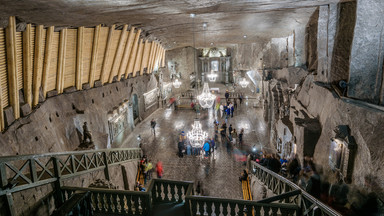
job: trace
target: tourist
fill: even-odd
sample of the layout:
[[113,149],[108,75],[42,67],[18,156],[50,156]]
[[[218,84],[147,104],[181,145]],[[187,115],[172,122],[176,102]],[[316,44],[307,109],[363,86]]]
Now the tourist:
[[240,93],[239,98],[240,106],[241,106],[243,98],[243,97]]
[[233,129],[232,133],[231,131],[232,142],[235,146],[236,144],[236,143],[238,136],[236,129]]
[[145,192],[146,190],[142,184],[140,184],[139,180],[136,184],[135,189],[137,191]]
[[200,107],[199,103],[196,103],[194,107],[196,112],[196,114],[200,114]]
[[226,101],[228,101],[229,97],[229,91],[227,89],[225,95]]
[[190,143],[188,143],[186,147],[186,151],[187,155],[191,155],[192,153],[192,147]]
[[209,144],[208,139],[204,144],[202,149],[205,151],[205,156],[208,157],[210,152],[210,142]]
[[184,144],[185,143],[179,140],[178,145],[178,155],[180,158],[183,157]]
[[298,176],[300,172],[300,165],[296,155],[293,156],[293,157],[288,163],[287,167],[289,178],[291,178],[294,183],[296,183],[298,178]]
[[157,178],[162,178],[163,174],[163,168],[162,163],[160,160],[156,165]]
[[228,129],[228,136],[230,140],[231,142],[232,140],[232,132],[233,130],[232,125],[231,123]]
[[215,141],[212,137],[210,140],[211,148],[211,152],[214,152],[215,146]]
[[234,109],[237,109],[237,101],[235,97],[233,100]]
[[242,128],[239,134],[239,144],[240,146],[244,143],[243,142],[244,128]]
[[140,171],[143,172],[145,171],[146,164],[147,162],[146,155],[143,155],[142,159],[140,161]]
[[226,110],[226,120],[225,118],[226,123],[228,123],[228,119],[230,116],[230,110],[229,105]]
[[224,110],[224,106],[221,104],[220,103],[220,108],[221,118],[223,118]]
[[248,174],[246,170],[243,170],[243,171],[240,177],[239,176],[239,181],[244,181],[248,180]]
[[155,130],[156,122],[153,118],[150,123],[151,127],[153,131],[153,134],[156,135],[155,132]]
[[187,138],[184,131],[183,130],[179,136],[179,142],[182,142],[184,144]]
[[231,106],[230,107],[231,111],[230,109],[231,117],[232,118],[233,118],[234,108],[235,107],[231,104],[230,103]]
[[145,173],[144,184],[146,184],[147,180],[150,180],[151,178],[151,174],[153,167],[152,162],[151,164],[151,160],[148,160],[148,162],[145,168],[145,172],[143,173]]

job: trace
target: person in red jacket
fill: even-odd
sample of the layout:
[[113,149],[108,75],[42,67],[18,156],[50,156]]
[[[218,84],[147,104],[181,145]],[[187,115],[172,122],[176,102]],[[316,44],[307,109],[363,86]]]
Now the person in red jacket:
[[163,169],[162,162],[160,161],[156,164],[156,168],[157,176],[158,178],[162,178],[163,174]]

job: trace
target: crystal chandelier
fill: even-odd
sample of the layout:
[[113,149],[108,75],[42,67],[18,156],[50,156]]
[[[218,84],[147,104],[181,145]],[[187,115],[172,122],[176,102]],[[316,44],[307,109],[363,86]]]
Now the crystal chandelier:
[[179,88],[181,86],[181,82],[176,78],[173,82],[173,86],[176,88]]
[[249,83],[250,82],[245,79],[247,78],[243,78],[239,83],[242,87],[242,88],[246,88]]
[[210,72],[207,76],[210,82],[215,82],[218,75],[216,73],[215,74],[213,70],[211,70],[211,74]]
[[194,124],[192,126],[192,130],[187,133],[187,136],[193,148],[194,147],[202,147],[204,143],[208,136],[208,133],[202,130],[202,127],[200,123],[199,119],[195,119],[194,122]]
[[212,107],[216,98],[216,96],[214,94],[210,93],[208,83],[204,83],[204,85],[203,90],[201,94],[197,96],[197,98],[200,104],[203,108],[208,108]]

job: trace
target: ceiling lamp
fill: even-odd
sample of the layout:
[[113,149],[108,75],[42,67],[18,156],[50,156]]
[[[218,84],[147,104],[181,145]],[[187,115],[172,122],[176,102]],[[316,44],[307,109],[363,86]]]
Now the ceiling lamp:
[[182,83],[176,78],[173,82],[173,86],[176,88],[179,88],[180,87]]
[[194,122],[194,124],[192,126],[192,130],[187,133],[187,136],[189,140],[192,147],[202,147],[204,143],[208,136],[208,133],[202,130],[202,127],[200,122],[199,119],[195,119]]
[[250,81],[247,81],[245,77],[238,83],[240,84],[242,88],[246,88],[248,86],[249,82]]
[[210,72],[207,76],[210,82],[215,82],[218,75],[212,70],[211,69],[211,74]]
[[214,94],[210,93],[208,83],[204,83],[204,85],[203,90],[201,94],[197,96],[197,98],[202,108],[208,108],[212,107],[216,98],[216,96]]

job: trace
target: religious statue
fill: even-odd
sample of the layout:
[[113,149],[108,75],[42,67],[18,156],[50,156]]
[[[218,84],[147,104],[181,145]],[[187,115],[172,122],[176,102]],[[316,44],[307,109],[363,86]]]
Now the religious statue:
[[94,149],[95,145],[93,144],[92,135],[88,128],[87,123],[88,122],[84,122],[83,127],[83,134],[81,138],[81,133],[78,129],[78,133],[80,136],[80,142],[81,142],[79,146],[75,149],[76,151],[81,150]]
[[89,143],[93,143],[92,139],[92,135],[90,131],[89,131],[87,126],[87,122],[84,122],[83,127],[83,143],[87,143],[87,139],[89,139]]

